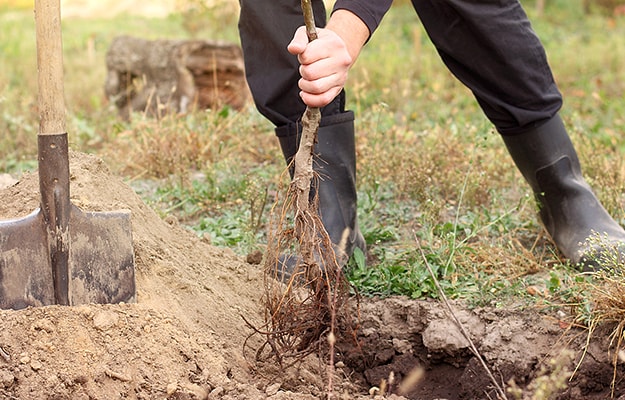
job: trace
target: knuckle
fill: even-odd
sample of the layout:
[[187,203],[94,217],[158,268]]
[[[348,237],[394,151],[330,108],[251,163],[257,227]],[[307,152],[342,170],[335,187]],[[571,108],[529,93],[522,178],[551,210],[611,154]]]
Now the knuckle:
[[317,81],[310,81],[309,90],[311,93],[320,94],[324,92],[324,88],[321,82]]

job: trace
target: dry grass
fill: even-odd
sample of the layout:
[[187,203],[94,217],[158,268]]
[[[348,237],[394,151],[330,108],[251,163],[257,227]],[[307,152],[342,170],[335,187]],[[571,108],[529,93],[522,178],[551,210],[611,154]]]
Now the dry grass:
[[141,176],[145,178],[161,178],[173,175],[181,177],[187,176],[190,172],[210,169],[212,164],[225,159],[231,159],[242,166],[263,163],[276,158],[277,145],[263,126],[257,126],[258,119],[250,118],[250,109],[239,112],[226,109],[219,111],[196,112],[183,115],[166,115],[157,120],[137,113],[129,123],[118,123],[118,131],[109,141],[102,144],[101,154],[113,164],[120,167],[119,172],[129,176]]

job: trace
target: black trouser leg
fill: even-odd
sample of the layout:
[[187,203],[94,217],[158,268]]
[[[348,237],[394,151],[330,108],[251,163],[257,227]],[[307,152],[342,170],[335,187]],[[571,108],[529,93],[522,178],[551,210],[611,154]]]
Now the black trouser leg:
[[586,269],[594,269],[625,261],[625,231],[608,214],[582,176],[578,157],[558,113],[562,103],[561,96],[556,86],[542,45],[533,31],[525,13],[517,0],[444,0],[413,0],[413,4],[442,59],[454,75],[471,89],[481,107],[500,133],[515,163],[531,187],[537,200],[541,219],[559,250],[575,264],[580,264]]
[[[301,128],[298,122],[306,108],[299,96],[299,64],[296,57],[289,54],[286,49],[296,29],[304,24],[300,0],[241,0],[241,10],[239,28],[245,63],[247,80],[257,109],[276,126],[276,131],[286,162],[290,162],[298,148]],[[344,265],[356,246],[365,251],[366,245],[357,223],[354,130],[354,117],[352,112],[345,112],[345,95],[343,91],[335,100],[321,110],[322,117],[315,149],[315,170],[319,175],[320,180],[316,189],[319,199],[319,211],[325,228],[334,246],[338,262]],[[322,0],[312,0],[317,26],[326,26],[326,11]],[[289,257],[281,260],[287,270],[283,275],[290,275],[288,270],[295,267],[296,259]],[[348,234],[342,244],[344,231]]]
[[[253,0],[240,0],[241,9],[238,27],[243,51],[247,81],[251,91],[255,104],[259,111],[277,127],[294,124],[301,118],[306,106],[300,99],[298,86],[299,74],[299,64],[296,57],[288,53],[286,48],[297,28],[304,25],[300,0],[273,0],[269,1]],[[324,27],[326,22],[326,10],[322,0],[312,0],[313,7],[317,26]],[[330,104],[322,109],[322,116],[341,113],[344,108],[344,95],[343,93]]]
[[470,89],[487,116],[501,134],[514,134],[538,125],[554,116],[562,106],[562,100],[553,78],[542,44],[532,29],[526,15],[518,0],[413,0],[413,5],[444,63],[454,75]]

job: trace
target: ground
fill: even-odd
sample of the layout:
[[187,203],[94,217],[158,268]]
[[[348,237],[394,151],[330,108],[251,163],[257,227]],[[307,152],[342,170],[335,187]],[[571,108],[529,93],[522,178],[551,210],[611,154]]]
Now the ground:
[[[162,219],[96,157],[80,153],[71,153],[71,201],[83,210],[108,211],[127,209],[131,210],[136,267],[137,303],[110,305],[54,306],[0,311],[0,399],[254,399],[319,399],[326,393],[331,373],[335,399],[373,399],[377,388],[387,388],[384,399],[479,399],[498,398],[491,379],[459,327],[463,328],[500,386],[519,388],[523,394],[507,393],[508,398],[540,398],[537,390],[559,386],[557,399],[605,399],[611,396],[610,385],[616,375],[615,399],[625,394],[620,361],[615,372],[611,362],[609,327],[593,336],[585,353],[581,352],[587,338],[586,331],[565,323],[568,316],[508,309],[470,309],[459,302],[450,303],[453,313],[448,312],[445,302],[417,301],[399,297],[383,299],[353,299],[348,306],[359,325],[355,336],[339,339],[334,371],[324,366],[325,354],[312,355],[291,368],[281,369],[274,363],[256,361],[255,352],[262,340],[249,326],[263,326],[261,297],[264,279],[260,265],[251,264],[228,249],[210,246],[169,218]],[[38,175],[30,173],[1,191],[0,220],[26,216],[39,205]],[[412,377],[420,378],[399,396],[399,389]]]

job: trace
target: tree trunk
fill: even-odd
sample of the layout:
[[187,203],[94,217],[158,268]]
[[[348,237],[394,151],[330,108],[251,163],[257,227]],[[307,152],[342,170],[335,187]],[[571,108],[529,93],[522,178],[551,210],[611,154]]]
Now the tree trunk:
[[542,16],[544,14],[545,4],[546,0],[536,0],[536,13],[538,16]]
[[105,92],[108,99],[114,103],[123,117],[128,118],[132,112],[144,112],[153,116],[159,116],[171,112],[185,112],[195,109],[220,108],[227,105],[237,109],[241,109],[249,98],[249,90],[246,83],[241,49],[237,45],[226,43],[198,40],[157,40],[151,41],[128,36],[121,36],[114,39],[106,55],[107,75],[105,85]]

